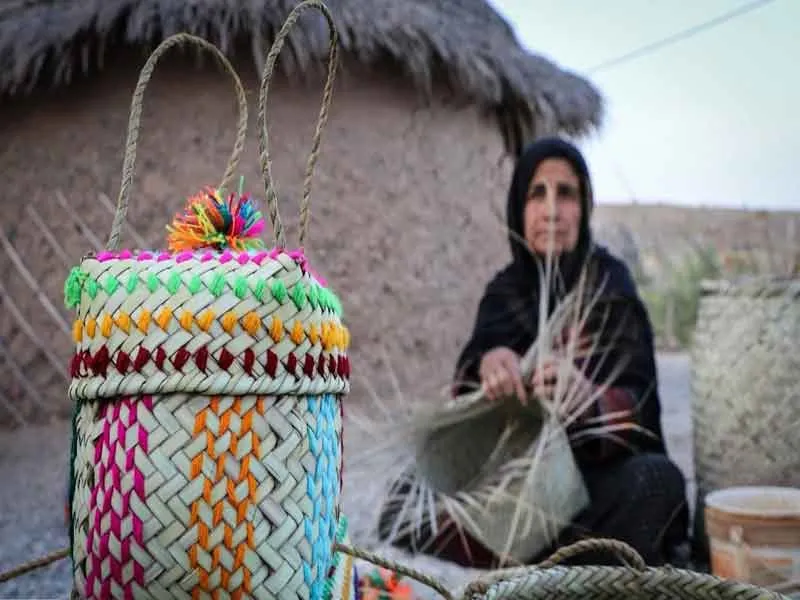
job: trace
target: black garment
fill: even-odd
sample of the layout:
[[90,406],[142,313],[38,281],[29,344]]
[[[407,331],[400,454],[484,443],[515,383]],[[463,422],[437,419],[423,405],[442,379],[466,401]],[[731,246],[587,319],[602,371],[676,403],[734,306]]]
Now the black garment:
[[[663,439],[653,335],[648,314],[636,291],[632,277],[626,266],[600,246],[594,246],[586,266],[595,281],[605,281],[603,291],[586,322],[585,333],[599,336],[598,352],[583,360],[582,371],[596,383],[624,389],[634,398],[635,410],[632,421],[645,431],[632,430],[619,433],[618,438],[634,451],[666,452]],[[531,296],[527,297],[514,286],[515,277],[508,267],[496,276],[488,286],[479,306],[475,327],[457,362],[454,390],[457,394],[472,389],[479,383],[478,370],[483,354],[498,346],[507,346],[521,355],[532,345],[538,333],[538,298]],[[597,450],[597,443],[588,441],[575,449],[578,460],[590,460]],[[618,450],[626,451],[621,444]]]
[[[459,394],[476,387],[479,380],[478,370],[483,354],[498,346],[506,346],[522,355],[537,339],[541,309],[540,291],[545,260],[531,253],[524,242],[524,211],[528,198],[529,183],[540,163],[547,158],[562,158],[570,162],[580,180],[582,211],[578,243],[574,250],[556,259],[559,276],[549,281],[547,311],[548,317],[560,299],[575,288],[585,270],[590,287],[589,297],[594,297],[593,290],[599,286],[602,292],[588,320],[586,333],[600,335],[602,352],[585,359],[582,370],[596,382],[624,388],[635,398],[637,406],[635,422],[653,435],[629,432],[619,437],[640,451],[664,452],[652,327],[645,307],[638,294],[632,277],[626,265],[592,240],[589,222],[593,201],[589,171],[579,151],[566,141],[556,138],[546,138],[532,144],[521,156],[514,172],[507,199],[507,221],[512,261],[490,281],[480,302],[473,332],[457,360],[453,392]],[[591,442],[580,446],[586,460],[598,449]],[[621,365],[625,366],[614,380],[609,379]]]
[[[478,367],[485,352],[503,345],[522,355],[538,337],[542,291],[547,294],[546,316],[550,315],[561,298],[575,288],[585,272],[591,297],[598,288],[601,292],[583,332],[600,336],[602,352],[583,360],[582,370],[593,381],[621,389],[634,401],[631,422],[639,427],[616,433],[620,444],[609,444],[605,438],[588,439],[573,449],[578,465],[585,477],[593,505],[562,534],[565,542],[579,533],[612,537],[629,542],[653,564],[662,563],[668,548],[685,541],[688,530],[688,510],[685,499],[685,482],[678,468],[667,458],[662,432],[653,336],[650,320],[626,265],[592,242],[589,221],[593,200],[588,169],[577,148],[562,140],[550,138],[533,143],[520,157],[509,188],[507,221],[513,261],[493,278],[481,299],[473,332],[458,358],[453,390],[457,394],[474,388],[479,381]],[[524,243],[523,214],[530,180],[541,161],[555,157],[568,160],[581,181],[582,218],[577,248],[555,259],[558,273],[546,290],[540,290],[545,259],[532,254]],[[474,540],[462,540],[445,530],[430,544],[430,532],[420,532],[416,540],[407,535],[394,543],[411,549],[424,547],[443,558],[467,565],[489,567],[496,563],[493,554]],[[378,532],[385,540],[399,506],[385,505]],[[662,544],[653,546],[660,530],[667,531]],[[397,483],[395,491],[401,493],[411,490],[407,484]]]
[[594,202],[592,185],[588,166],[577,147],[562,139],[555,137],[540,139],[526,148],[517,162],[507,196],[506,221],[511,252],[514,287],[520,287],[535,295],[539,294],[540,270],[545,265],[542,257],[533,256],[524,239],[524,210],[528,200],[528,192],[531,180],[538,167],[545,159],[559,158],[568,161],[579,179],[581,207],[581,217],[578,243],[574,250],[555,259],[559,274],[550,289],[551,301],[570,291],[576,283],[581,269],[591,249],[592,241],[590,222]]
[[[573,524],[561,533],[556,544],[531,561],[538,562],[548,557],[556,548],[590,537],[614,538],[630,545],[642,556],[648,565],[658,566],[677,559],[672,553],[686,543],[689,524],[685,479],[679,468],[664,454],[644,453],[621,458],[609,464],[583,466],[582,472],[590,497],[590,506],[574,520]],[[569,561],[571,565],[620,564],[613,555],[599,554],[584,554]]]
[[[558,548],[591,537],[613,538],[629,544],[651,567],[670,563],[678,567],[685,566],[675,552],[687,544],[688,514],[684,476],[677,466],[663,454],[645,453],[620,458],[602,466],[583,464],[581,470],[590,498],[590,506],[560,533],[554,545],[528,560],[528,564],[535,564],[545,559]],[[429,527],[424,527],[392,540],[394,545],[415,552],[423,552],[464,566],[489,569],[499,566],[494,554],[475,540],[460,537],[451,529],[441,529],[434,540]],[[567,565],[617,565],[619,560],[609,553],[587,553],[566,561]],[[379,537],[388,538],[400,505],[400,500],[385,505],[378,527]],[[392,498],[410,492],[410,485],[406,482],[394,487]]]

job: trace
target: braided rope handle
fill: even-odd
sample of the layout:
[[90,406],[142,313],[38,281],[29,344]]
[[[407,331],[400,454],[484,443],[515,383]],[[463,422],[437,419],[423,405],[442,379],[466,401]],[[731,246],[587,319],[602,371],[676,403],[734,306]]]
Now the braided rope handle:
[[[629,567],[643,572],[648,566],[636,550],[626,543],[613,539],[597,538],[583,540],[561,548],[554,552],[550,557],[538,564],[496,570],[472,582],[464,589],[463,598],[470,598],[477,594],[485,594],[492,585],[531,573],[536,570],[552,568],[567,560],[588,552],[599,551],[607,552],[616,556]],[[342,544],[335,543],[334,550],[394,571],[399,574],[413,579],[434,590],[447,600],[454,600],[454,595],[440,582],[430,576],[392,561],[383,558],[376,554]]]
[[[469,584],[463,591],[462,600],[469,600],[487,594],[491,586],[504,581],[509,582],[517,581],[526,575],[531,575],[538,570],[545,570],[557,566],[560,562],[588,551],[599,550],[610,551],[627,560],[627,568],[642,572],[648,568],[638,553],[627,544],[613,539],[588,539],[565,547],[555,552],[551,557],[537,565],[517,567],[495,571]],[[420,582],[434,590],[447,600],[455,600],[455,596],[440,582],[428,575],[383,558],[379,555],[339,543],[334,543],[333,550],[364,560]],[[4,582],[21,576],[68,557],[69,549],[65,548],[39,559],[25,563],[0,574],[0,582]],[[772,586],[771,591],[748,584],[741,584],[738,590],[729,590],[729,594],[724,594],[720,597],[774,598],[781,599],[785,597],[779,591],[783,584]],[[494,597],[499,600],[510,596],[516,598],[521,597],[512,586],[505,590],[501,590]],[[77,593],[74,587],[70,598],[77,598]],[[710,577],[697,573],[696,578],[705,578]]]
[[600,538],[593,538],[579,541],[558,549],[546,559],[536,565],[515,567],[493,571],[471,583],[464,589],[464,597],[469,598],[476,594],[485,594],[492,585],[529,574],[533,570],[546,569],[558,566],[565,561],[589,552],[605,552],[615,556],[627,567],[640,571],[646,570],[647,566],[645,562],[638,552],[626,543],[614,539]]
[[413,579],[434,590],[447,600],[454,600],[452,595],[443,584],[431,576],[414,569],[384,558],[377,554],[364,550],[336,542],[333,547],[334,551],[349,555],[355,558],[361,559],[376,565],[393,571],[401,575]]
[[312,178],[319,155],[322,133],[327,122],[338,60],[338,34],[331,13],[322,0],[304,0],[292,9],[275,39],[267,56],[260,89],[258,112],[259,156],[264,182],[269,215],[274,231],[277,247],[286,248],[286,241],[282,221],[279,213],[276,187],[272,177],[267,122],[267,98],[277,59],[290,32],[302,12],[308,8],[315,8],[321,12],[327,21],[330,33],[327,76],[321,105],[305,172],[300,212],[300,223],[299,244],[302,248],[307,233],[310,213],[309,208]]
[[622,541],[606,538],[595,538],[582,540],[556,550],[550,557],[536,565],[542,569],[554,567],[572,558],[588,552],[605,552],[614,556],[631,568],[642,571],[647,569],[647,565],[639,553],[629,545]]
[[238,120],[235,143],[220,184],[220,188],[227,186],[232,178],[239,162],[244,146],[248,121],[248,111],[246,95],[241,81],[236,71],[230,62],[218,48],[206,40],[188,33],[178,33],[163,40],[151,54],[141,71],[138,82],[132,97],[122,174],[122,180],[111,230],[107,245],[108,250],[117,250],[122,227],[128,207],[133,178],[144,93],[159,59],[173,47],[185,43],[192,43],[214,54],[233,81],[238,105]]

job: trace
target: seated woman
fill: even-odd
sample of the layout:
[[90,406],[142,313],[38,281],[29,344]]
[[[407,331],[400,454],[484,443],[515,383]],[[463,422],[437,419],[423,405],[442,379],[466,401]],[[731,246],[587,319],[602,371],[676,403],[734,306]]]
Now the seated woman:
[[[688,514],[684,477],[676,465],[668,458],[662,434],[652,331],[649,319],[627,266],[592,241],[590,222],[593,200],[589,171],[583,156],[572,144],[558,138],[546,138],[531,144],[518,160],[508,193],[507,221],[513,261],[490,281],[479,306],[474,330],[457,362],[454,391],[456,395],[482,385],[489,402],[506,396],[547,398],[555,392],[556,365],[545,363],[525,382],[520,373],[520,359],[538,336],[540,283],[548,250],[557,276],[549,278],[549,311],[575,287],[584,272],[593,274],[583,280],[597,282],[598,299],[580,335],[600,337],[599,351],[585,358],[562,385],[578,391],[573,402],[591,405],[570,427],[571,434],[584,430],[584,436],[573,436],[573,452],[590,496],[590,505],[560,534],[556,547],[589,537],[611,537],[633,546],[651,566],[674,562],[673,551],[685,548],[688,535]],[[392,540],[394,544],[410,548],[431,547],[440,558],[475,567],[492,567],[498,558],[471,537],[465,545],[463,532],[455,536],[444,530],[433,543],[422,543],[419,532]],[[590,433],[588,421],[605,415],[616,427],[614,437]],[[380,536],[387,538],[394,509],[387,504],[378,527]],[[613,557],[586,556],[572,564],[613,563]],[[530,559],[531,563],[542,560],[552,549]]]

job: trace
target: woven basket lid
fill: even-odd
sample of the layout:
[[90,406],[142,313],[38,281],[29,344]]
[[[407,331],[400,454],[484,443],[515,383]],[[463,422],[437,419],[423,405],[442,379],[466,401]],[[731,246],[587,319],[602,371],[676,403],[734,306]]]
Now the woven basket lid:
[[88,400],[119,395],[181,393],[241,395],[246,394],[302,394],[347,393],[349,368],[346,349],[350,337],[341,320],[341,305],[337,297],[312,273],[302,253],[274,249],[261,251],[104,252],[86,257],[71,274],[67,284],[67,301],[77,310],[73,331],[77,349],[70,365],[72,380],[69,391],[72,400]]

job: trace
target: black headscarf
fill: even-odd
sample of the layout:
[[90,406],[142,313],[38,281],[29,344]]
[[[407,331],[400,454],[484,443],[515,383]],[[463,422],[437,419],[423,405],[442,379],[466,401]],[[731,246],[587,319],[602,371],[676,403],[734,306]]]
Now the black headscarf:
[[579,190],[581,201],[581,216],[578,242],[575,249],[558,257],[556,266],[560,280],[553,282],[558,285],[550,293],[556,296],[562,296],[576,285],[579,275],[589,253],[592,242],[590,228],[590,219],[593,206],[593,194],[589,169],[580,151],[570,143],[560,138],[551,137],[541,139],[527,147],[519,158],[513,174],[507,197],[506,216],[509,240],[513,260],[512,265],[519,284],[530,288],[531,292],[538,293],[540,280],[540,269],[544,268],[544,259],[533,255],[524,240],[524,212],[528,197],[528,192],[531,180],[539,165],[546,159],[560,158],[569,162],[579,180]]
[[512,261],[490,281],[481,300],[473,332],[457,360],[454,393],[463,393],[479,381],[478,367],[483,354],[498,346],[507,346],[522,356],[538,337],[540,284],[544,271],[544,258],[532,253],[524,240],[524,210],[528,197],[529,184],[538,166],[546,159],[560,158],[569,162],[580,181],[581,217],[578,241],[575,248],[554,259],[555,275],[549,288],[548,313],[552,312],[556,304],[577,285],[584,269],[593,274],[593,281],[602,282],[601,297],[588,320],[587,328],[601,330],[601,347],[612,347],[605,357],[590,358],[585,364],[585,373],[593,374],[596,383],[607,381],[619,363],[627,365],[612,385],[625,387],[639,400],[638,423],[657,436],[658,440],[632,434],[630,442],[654,451],[663,451],[652,329],[646,310],[639,297],[632,277],[626,265],[592,240],[590,221],[593,205],[593,195],[589,169],[580,151],[572,144],[560,138],[543,138],[529,145],[518,159],[509,188],[507,202],[507,222]]

